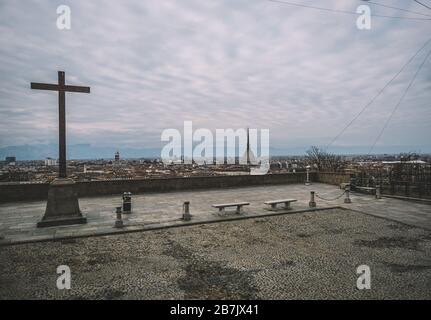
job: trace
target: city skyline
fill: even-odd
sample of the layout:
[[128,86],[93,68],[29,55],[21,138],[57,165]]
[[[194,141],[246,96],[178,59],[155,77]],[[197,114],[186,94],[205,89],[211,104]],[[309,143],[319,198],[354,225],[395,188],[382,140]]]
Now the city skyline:
[[[102,147],[89,144],[68,145],[68,151],[67,160],[104,159],[114,159],[115,152],[119,150],[122,157],[128,159],[151,158],[160,158],[161,148],[139,148],[110,146]],[[0,161],[3,161],[6,157],[15,156],[18,161],[37,160],[43,160],[47,158],[58,159],[58,145],[54,143],[46,145],[27,145],[7,147],[0,147]],[[387,154],[398,155],[404,153],[431,154],[431,148],[423,146],[416,147],[406,146],[387,146],[375,148],[371,155],[380,155]],[[274,148],[270,147],[270,157],[285,156],[305,156],[310,146],[301,146],[303,147],[283,148]],[[338,155],[368,155],[369,146],[357,146],[355,147],[335,147],[331,148],[331,152]]]

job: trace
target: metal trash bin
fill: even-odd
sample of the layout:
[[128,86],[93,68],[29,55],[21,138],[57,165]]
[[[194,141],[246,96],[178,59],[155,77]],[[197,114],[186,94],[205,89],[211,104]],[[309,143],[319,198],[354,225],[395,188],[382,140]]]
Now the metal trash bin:
[[132,209],[132,203],[131,192],[124,192],[123,195],[122,199],[123,201],[123,213],[131,213]]

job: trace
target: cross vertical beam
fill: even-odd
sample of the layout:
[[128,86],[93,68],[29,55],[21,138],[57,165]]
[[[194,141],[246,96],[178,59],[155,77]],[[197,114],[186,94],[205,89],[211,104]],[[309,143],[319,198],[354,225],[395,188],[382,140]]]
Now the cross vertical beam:
[[[65,103],[65,90],[58,90],[59,100],[59,178],[67,178],[66,152],[66,126]],[[65,73],[62,71],[58,71],[58,84],[60,88],[64,88],[65,84]]]

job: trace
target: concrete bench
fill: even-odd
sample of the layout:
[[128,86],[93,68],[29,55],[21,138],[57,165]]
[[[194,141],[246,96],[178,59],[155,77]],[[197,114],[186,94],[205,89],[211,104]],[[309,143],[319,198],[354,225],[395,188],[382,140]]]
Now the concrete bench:
[[350,183],[340,183],[340,189],[345,190],[347,186],[348,187],[350,188]]
[[276,200],[268,201],[264,202],[264,204],[272,206],[270,210],[276,210],[278,204],[283,203],[285,204],[284,207],[285,210],[291,210],[290,203],[298,201],[295,199],[283,199],[281,200]]
[[235,203],[217,204],[213,204],[212,207],[217,208],[218,208],[220,213],[224,213],[225,212],[225,208],[230,207],[236,207],[236,213],[239,214],[242,212],[242,207],[251,204],[248,202],[237,202],[239,203]]
[[355,186],[355,191],[363,191],[370,194],[375,194],[376,192],[376,188],[372,187],[365,187]]

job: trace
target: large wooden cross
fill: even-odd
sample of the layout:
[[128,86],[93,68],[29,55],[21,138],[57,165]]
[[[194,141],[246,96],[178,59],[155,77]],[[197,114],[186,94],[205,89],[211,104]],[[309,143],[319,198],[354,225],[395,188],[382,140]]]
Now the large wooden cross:
[[77,86],[65,85],[65,71],[58,71],[58,84],[31,83],[31,89],[45,90],[58,91],[59,97],[59,178],[67,178],[66,155],[66,126],[65,103],[65,92],[73,92],[90,93],[90,87]]

